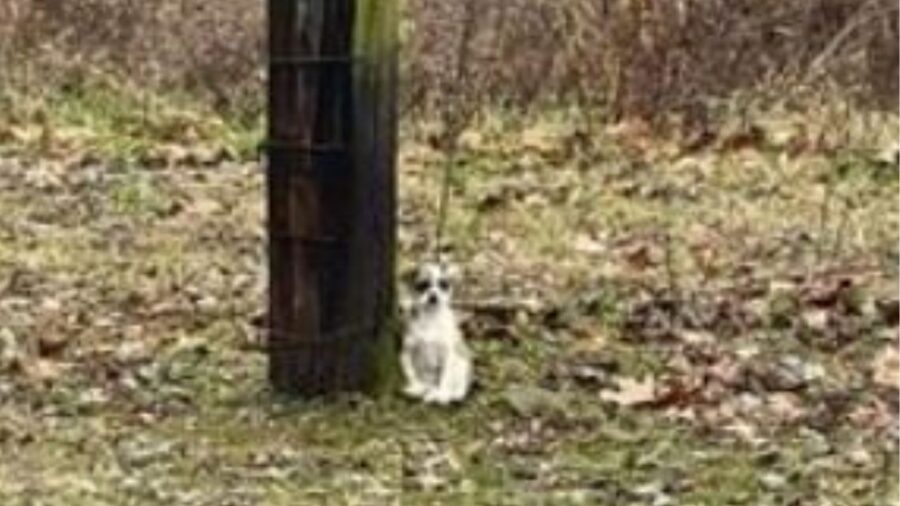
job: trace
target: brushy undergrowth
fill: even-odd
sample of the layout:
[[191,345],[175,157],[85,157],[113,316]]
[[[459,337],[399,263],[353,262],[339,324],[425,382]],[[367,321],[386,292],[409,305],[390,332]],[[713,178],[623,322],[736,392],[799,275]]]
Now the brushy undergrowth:
[[[402,45],[402,101],[405,110],[426,114],[445,108],[505,104],[527,109],[541,104],[577,101],[583,107],[603,108],[611,115],[654,119],[657,114],[676,112],[703,124],[710,100],[724,100],[739,92],[766,86],[781,94],[800,85],[817,87],[822,83],[837,83],[860,102],[888,109],[897,109],[898,5],[890,0],[813,0],[789,3],[779,0],[711,0],[660,2],[641,0],[469,0],[450,2],[439,0],[409,0],[404,2],[400,30]],[[162,5],[114,0],[85,0],[78,2],[48,2],[36,0],[6,0],[0,7],[0,88],[12,87],[35,95],[79,84],[98,71],[139,87],[162,91],[180,90],[220,112],[259,112],[263,106],[266,29],[265,3],[252,0],[183,0]]]

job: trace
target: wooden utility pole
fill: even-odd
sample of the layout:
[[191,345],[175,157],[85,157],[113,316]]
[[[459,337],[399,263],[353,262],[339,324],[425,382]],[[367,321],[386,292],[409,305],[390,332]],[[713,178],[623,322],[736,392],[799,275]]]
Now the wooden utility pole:
[[[396,89],[396,8],[393,0],[269,0],[269,60],[267,172],[269,271],[268,338],[271,383],[277,391],[312,396],[350,390],[368,390],[385,382],[384,375],[395,359],[392,344],[395,189]],[[386,46],[367,42],[375,33]]]

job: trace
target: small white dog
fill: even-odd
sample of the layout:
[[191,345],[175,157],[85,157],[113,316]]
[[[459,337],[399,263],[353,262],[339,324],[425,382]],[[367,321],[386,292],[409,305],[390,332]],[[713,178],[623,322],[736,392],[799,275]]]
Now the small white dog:
[[452,292],[451,282],[457,275],[456,269],[443,264],[428,263],[422,266],[416,273],[412,288],[414,298],[407,303],[409,316],[400,354],[401,366],[406,379],[404,394],[431,403],[446,404],[464,399],[472,382],[472,361],[471,354],[463,339],[456,317],[450,305]]

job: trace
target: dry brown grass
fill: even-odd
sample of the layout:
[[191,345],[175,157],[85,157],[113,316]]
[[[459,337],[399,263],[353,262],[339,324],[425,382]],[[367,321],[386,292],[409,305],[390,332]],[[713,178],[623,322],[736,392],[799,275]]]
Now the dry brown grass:
[[[257,338],[247,325],[262,308],[264,283],[263,174],[255,163],[190,166],[186,160],[150,171],[96,160],[0,160],[0,453],[17,457],[0,461],[0,504],[324,504],[365,504],[376,496],[385,504],[634,504],[648,483],[662,483],[670,504],[720,505],[740,496],[743,504],[784,504],[785,489],[802,504],[886,504],[897,495],[896,390],[888,365],[896,356],[897,213],[897,167],[864,155],[884,131],[857,124],[839,153],[793,149],[808,138],[804,118],[775,117],[758,146],[673,155],[664,144],[635,151],[610,132],[573,151],[573,118],[544,112],[530,119],[486,115],[462,135],[447,236],[465,270],[457,300],[476,302],[464,322],[476,356],[480,390],[463,406],[441,411],[396,400],[282,403],[266,389],[264,358],[244,352]],[[400,142],[399,257],[408,264],[425,253],[443,158],[422,135]]]
[[468,86],[478,90],[479,99],[526,105],[541,99],[574,100],[604,107],[613,117],[640,116],[649,119],[669,110],[702,115],[710,99],[731,97],[735,92],[762,87],[779,87],[776,94],[832,81],[871,103],[896,109],[897,83],[897,5],[890,1],[826,0],[791,2],[765,0],[655,2],[640,0],[609,0],[600,2],[580,0],[474,0],[467,2],[443,2],[439,0],[412,0],[410,10],[412,27],[406,56],[409,96],[427,109],[446,91],[455,92],[453,70],[460,38],[467,37]]
[[[462,2],[435,0],[408,0],[403,29],[406,109],[428,113],[443,104],[498,103],[523,106],[562,100],[601,108],[612,118],[638,116],[649,119],[674,111],[694,122],[704,121],[711,101],[744,90],[764,88],[776,95],[835,82],[861,102],[897,109],[898,24],[896,3],[889,0],[812,0],[798,3],[778,0],[688,0],[653,2],[646,0],[470,0]],[[157,5],[133,0],[91,0],[76,2],[5,0],[0,5],[0,61],[6,85],[15,82],[29,90],[69,88],[100,74],[152,89],[180,90],[200,97],[219,108],[258,111],[263,100],[264,2],[245,0],[185,0]],[[466,52],[464,66],[457,63],[460,52]]]
[[258,108],[261,102],[264,14],[261,1],[235,0],[165,2],[161,4],[128,0],[91,0],[76,2],[47,2],[31,0],[5,0],[0,7],[0,18],[12,20],[0,28],[0,66],[6,75],[6,83],[32,92],[77,89],[87,81],[112,79],[152,91],[175,90],[195,95],[218,108]]

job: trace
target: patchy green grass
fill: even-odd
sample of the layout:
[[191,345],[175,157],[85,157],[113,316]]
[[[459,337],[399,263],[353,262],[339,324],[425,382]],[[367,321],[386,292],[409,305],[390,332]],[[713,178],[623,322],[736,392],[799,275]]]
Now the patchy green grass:
[[[896,352],[897,168],[877,158],[873,139],[896,136],[896,122],[876,123],[884,132],[853,136],[836,152],[798,151],[772,140],[742,149],[711,148],[682,153],[663,139],[637,139],[610,128],[585,133],[565,111],[532,118],[489,116],[463,136],[447,231],[466,276],[459,296],[467,334],[475,351],[479,388],[463,406],[436,409],[393,397],[301,401],[278,397],[267,388],[264,356],[255,351],[249,322],[263,307],[262,175],[255,165],[178,157],[158,165],[150,154],[162,144],[193,138],[240,147],[227,122],[179,116],[169,103],[152,106],[173,116],[142,115],[135,103],[98,93],[58,98],[44,121],[57,133],[77,127],[88,132],[76,139],[7,140],[2,150],[27,155],[0,159],[0,452],[0,497],[2,504],[534,504],[684,505],[885,504],[897,499],[896,386],[890,358]],[[406,125],[401,150],[400,262],[406,267],[424,253],[433,221],[442,158],[416,133],[427,128]]]
[[212,165],[226,161],[255,159],[262,133],[262,118],[224,117],[214,114],[195,100],[177,95],[162,96],[142,93],[104,81],[85,83],[60,90],[39,99],[16,95],[9,90],[5,102],[11,105],[2,114],[3,125],[0,129],[1,153],[63,159],[88,152],[105,160],[153,166],[196,164]]

